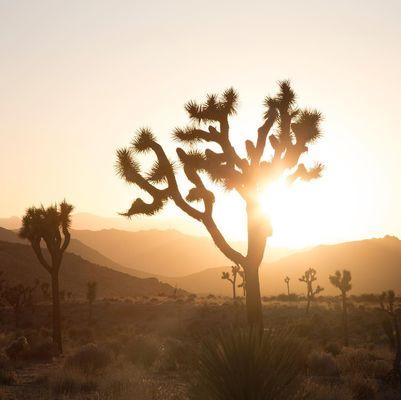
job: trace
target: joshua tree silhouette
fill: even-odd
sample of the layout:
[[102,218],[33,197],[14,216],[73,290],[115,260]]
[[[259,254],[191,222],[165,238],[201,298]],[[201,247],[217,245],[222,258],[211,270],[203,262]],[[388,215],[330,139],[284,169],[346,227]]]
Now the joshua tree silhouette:
[[229,281],[232,284],[233,296],[234,301],[236,298],[236,283],[238,272],[240,271],[240,267],[237,265],[233,265],[235,266],[231,266],[231,277],[229,272],[223,272],[221,278]]
[[394,339],[392,340],[395,345],[395,358],[393,364],[393,369],[392,373],[396,379],[401,379],[401,336],[399,322],[398,317],[401,313],[401,307],[397,307],[395,303],[396,299],[395,294],[393,290],[388,290],[387,292],[383,292],[379,299],[380,303],[381,309],[388,314],[392,323],[392,328],[390,334],[390,336]]
[[[321,177],[322,167],[321,163],[309,168],[299,161],[302,154],[308,153],[308,146],[317,140],[321,135],[319,126],[322,115],[316,111],[297,109],[295,105],[295,95],[287,80],[279,83],[280,89],[278,95],[266,98],[264,105],[266,109],[263,117],[264,121],[257,131],[256,141],[245,140],[246,157],[242,158],[233,147],[230,136],[229,118],[235,114],[238,103],[238,95],[231,87],[220,96],[211,94],[202,105],[190,100],[185,107],[192,124],[184,128],[175,128],[174,139],[188,145],[204,143],[219,147],[218,151],[210,149],[200,150],[177,148],[176,152],[186,177],[192,185],[185,198],[179,188],[175,165],[168,158],[163,148],[149,129],[140,129],[130,147],[117,150],[117,173],[130,184],[134,184],[149,194],[152,199],[149,203],[138,197],[123,215],[129,217],[140,214],[153,215],[162,210],[167,201],[171,200],[188,215],[204,225],[218,248],[227,258],[244,270],[247,285],[246,298],[247,315],[249,324],[263,326],[259,278],[259,268],[263,258],[267,239],[272,235],[272,228],[269,220],[262,210],[260,199],[260,191],[269,187],[271,183],[283,177],[290,183],[298,179],[309,180]],[[242,198],[246,204],[248,239],[248,248],[246,254],[241,254],[228,243],[218,227],[213,217],[215,195],[207,186],[204,179],[204,174],[208,175],[214,183],[220,184],[227,190],[235,190]],[[136,153],[152,151],[156,157],[155,163],[148,173],[141,173],[140,166],[134,158]],[[263,161],[264,152],[268,142],[272,149],[272,156]],[[195,207],[192,202],[200,202],[203,206]],[[270,132],[276,123],[278,128],[272,133]]]
[[[32,207],[27,210],[22,220],[22,226],[19,232],[20,237],[28,239],[38,259],[41,264],[51,276],[53,313],[53,342],[57,348],[58,352],[62,354],[61,314],[60,307],[59,274],[63,255],[70,242],[70,234],[69,230],[71,222],[71,214],[73,206],[64,201],[58,205],[54,205],[47,208],[41,207],[40,208]],[[47,247],[49,255],[44,254],[41,245],[42,239]]]
[[343,316],[342,318],[343,326],[343,337],[344,345],[348,347],[349,341],[348,325],[347,298],[347,292],[351,290],[352,287],[351,282],[351,272],[347,270],[343,270],[343,272],[337,271],[336,270],[335,275],[330,275],[329,278],[330,282],[341,291]]
[[290,287],[289,285],[290,279],[287,275],[285,279],[284,280],[284,282],[286,283],[287,289],[287,293],[289,297],[290,295]]
[[313,282],[316,281],[316,270],[312,268],[309,268],[299,280],[299,281],[304,282],[306,283],[307,289],[307,306],[306,311],[307,315],[309,313],[310,305],[311,301],[313,301],[315,297],[315,295],[319,293],[325,289],[321,287],[318,285],[314,290],[313,287]]
[[87,291],[86,295],[89,307],[89,321],[91,324],[92,320],[92,307],[93,303],[96,299],[97,295],[97,282],[93,281],[94,282],[88,282],[87,285]]

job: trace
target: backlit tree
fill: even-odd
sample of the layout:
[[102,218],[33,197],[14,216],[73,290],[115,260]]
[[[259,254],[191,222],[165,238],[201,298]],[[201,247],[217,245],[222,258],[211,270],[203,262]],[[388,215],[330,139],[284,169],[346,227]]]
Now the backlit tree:
[[235,301],[236,297],[236,283],[238,274],[240,270],[240,267],[236,265],[232,266],[231,267],[231,276],[229,272],[223,272],[221,278],[230,282],[232,286],[233,294],[233,298]]
[[[236,113],[238,102],[238,95],[232,88],[227,90],[220,96],[212,94],[207,96],[206,101],[200,104],[194,101],[189,102],[184,106],[191,122],[189,126],[182,128],[176,128],[173,135],[174,139],[190,147],[177,147],[176,152],[183,171],[191,187],[183,195],[183,188],[178,185],[176,164],[169,159],[163,147],[149,129],[140,129],[129,147],[117,151],[117,169],[119,174],[127,183],[135,185],[151,196],[150,202],[138,197],[123,215],[130,217],[137,215],[153,215],[161,211],[170,199],[186,214],[203,224],[218,248],[227,258],[244,270],[247,288],[246,295],[247,316],[249,324],[262,326],[262,312],[259,279],[259,270],[264,254],[267,239],[272,235],[272,228],[269,220],[262,210],[260,195],[272,182],[285,178],[290,184],[298,179],[309,180],[321,177],[322,167],[321,163],[308,168],[300,159],[308,152],[308,146],[316,141],[321,135],[320,126],[321,114],[314,110],[298,109],[295,104],[295,95],[288,81],[282,81],[277,96],[265,98],[263,121],[257,132],[255,140],[244,140],[244,158],[234,147],[231,140],[229,119]],[[236,191],[243,200],[247,218],[248,250],[243,254],[232,247],[228,242],[217,225],[213,215],[215,196],[211,182],[219,184],[229,191]],[[148,172],[142,172],[135,155],[150,151],[155,157],[155,162]],[[242,210],[232,209],[232,216],[236,215]]]
[[[22,220],[22,226],[19,232],[20,237],[28,239],[35,254],[40,263],[51,276],[52,297],[53,341],[59,353],[62,353],[61,315],[60,306],[59,273],[64,253],[70,242],[70,234],[69,230],[71,222],[71,214],[73,206],[64,201],[62,203],[46,208],[42,206],[41,208],[32,207],[27,210]],[[42,245],[43,241],[49,254],[44,253]]]

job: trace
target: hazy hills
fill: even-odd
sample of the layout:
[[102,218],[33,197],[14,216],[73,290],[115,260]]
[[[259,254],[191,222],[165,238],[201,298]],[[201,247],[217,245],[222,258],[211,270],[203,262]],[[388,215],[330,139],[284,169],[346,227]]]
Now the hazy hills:
[[[73,214],[73,221],[72,238],[77,239],[83,244],[98,252],[109,260],[104,260],[88,258],[86,254],[92,252],[87,248],[82,255],[83,249],[73,248],[72,242],[69,251],[79,254],[91,261],[104,265],[111,266],[110,261],[119,264],[116,268],[123,266],[133,269],[138,276],[151,276],[158,275],[174,277],[195,273],[214,266],[227,265],[228,261],[215,246],[211,238],[207,236],[193,236],[173,229],[161,230],[154,229],[131,231],[133,230],[108,229],[96,230],[75,228],[85,226],[89,227],[101,226],[105,227],[125,225],[138,228],[138,225],[125,219],[113,218],[105,218],[85,213]],[[292,253],[294,251],[284,248],[275,248],[268,252],[265,261],[270,262]],[[16,217],[0,219],[0,226],[16,229],[20,226],[20,219]],[[237,242],[232,245],[240,251],[244,250],[246,244]],[[202,257],[193,256],[200,253]]]
[[[318,283],[325,288],[324,294],[338,294],[336,290],[329,282],[328,276],[338,269],[348,269],[352,272],[353,280],[353,289],[352,293],[357,294],[373,292],[377,293],[391,288],[401,293],[401,240],[388,236],[384,238],[349,242],[332,245],[322,245],[309,250],[293,254],[278,261],[269,264],[263,263],[260,273],[261,287],[263,295],[270,295],[283,293],[287,290],[283,280],[287,274],[290,278],[290,287],[292,292],[301,293],[305,291],[304,283],[299,282],[299,278],[307,268],[312,267],[316,269],[318,274]],[[231,287],[229,283],[221,279],[221,273],[230,269],[226,268],[211,268],[201,272],[174,279],[166,279],[167,282],[190,291],[201,293],[211,292],[229,295],[231,294]]]
[[[161,282],[154,278],[141,279],[109,268],[92,263],[75,254],[65,253],[60,274],[60,285],[63,291],[70,291],[79,297],[85,296],[86,290],[86,284],[89,280],[98,282],[99,292],[99,297],[129,297],[141,295],[145,295],[149,296],[161,293],[171,294],[175,289],[169,285]],[[48,282],[49,278],[48,274],[38,262],[30,246],[24,244],[0,241],[0,270],[4,271],[5,277],[9,282],[31,284],[37,279],[43,282]],[[2,237],[4,236],[4,229],[0,232]]]

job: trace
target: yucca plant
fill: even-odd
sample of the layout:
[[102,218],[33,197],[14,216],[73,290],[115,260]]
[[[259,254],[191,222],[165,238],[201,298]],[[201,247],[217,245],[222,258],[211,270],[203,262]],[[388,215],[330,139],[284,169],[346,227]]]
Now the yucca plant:
[[[27,210],[22,220],[22,226],[19,232],[20,237],[28,240],[39,262],[51,276],[52,298],[53,338],[53,342],[59,353],[62,353],[61,315],[60,304],[59,273],[64,253],[70,242],[70,236],[71,214],[73,206],[64,201],[59,204],[47,207],[32,207]],[[44,242],[49,254],[44,253],[42,245]]]
[[258,329],[242,329],[223,332],[205,341],[200,351],[199,366],[197,373],[197,382],[193,391],[197,393],[191,396],[195,399],[220,400],[272,400],[288,398],[296,388],[297,379],[304,370],[305,362],[305,348],[304,343],[289,331],[283,331],[269,333],[265,332],[261,334]]
[[[129,147],[117,151],[117,173],[130,185],[134,185],[151,196],[149,202],[138,197],[123,215],[130,217],[137,215],[153,215],[162,210],[168,201],[172,202],[186,214],[204,225],[219,250],[230,260],[244,270],[246,285],[246,306],[249,325],[263,325],[259,277],[259,268],[263,259],[267,240],[272,234],[272,227],[260,201],[260,193],[268,190],[275,181],[282,179],[290,184],[299,179],[309,181],[320,177],[323,168],[321,164],[306,166],[301,160],[308,152],[309,148],[321,135],[320,125],[321,115],[317,110],[299,109],[296,105],[295,94],[288,81],[281,81],[277,95],[265,98],[263,120],[253,140],[244,140],[246,154],[242,155],[234,148],[230,130],[230,120],[236,113],[238,105],[238,93],[231,88],[223,92],[221,96],[210,94],[203,103],[191,101],[184,106],[191,122],[188,127],[174,129],[173,138],[188,148],[176,147],[179,164],[169,159],[164,148],[149,129],[140,129]],[[246,254],[241,253],[230,245],[216,223],[214,216],[215,194],[212,190],[210,180],[230,191],[236,191],[244,201],[244,208],[247,214],[248,245]],[[151,153],[156,159],[150,171],[143,171],[137,160],[137,153]],[[181,167],[190,185],[189,191],[184,193],[179,184],[177,165]],[[194,149],[197,144],[207,144],[201,149]],[[243,211],[233,209],[233,216]]]
[[287,292],[289,298],[290,296],[290,287],[289,282],[290,284],[290,279],[287,275],[284,280],[284,283],[285,281],[287,288]]

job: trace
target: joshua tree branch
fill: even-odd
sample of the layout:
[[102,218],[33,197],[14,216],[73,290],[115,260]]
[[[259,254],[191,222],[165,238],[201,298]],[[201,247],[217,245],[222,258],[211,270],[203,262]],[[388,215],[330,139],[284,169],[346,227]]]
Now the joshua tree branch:
[[51,272],[52,269],[44,257],[42,251],[40,244],[40,241],[34,240],[35,241],[31,241],[32,247],[39,261],[44,268],[49,272]]

